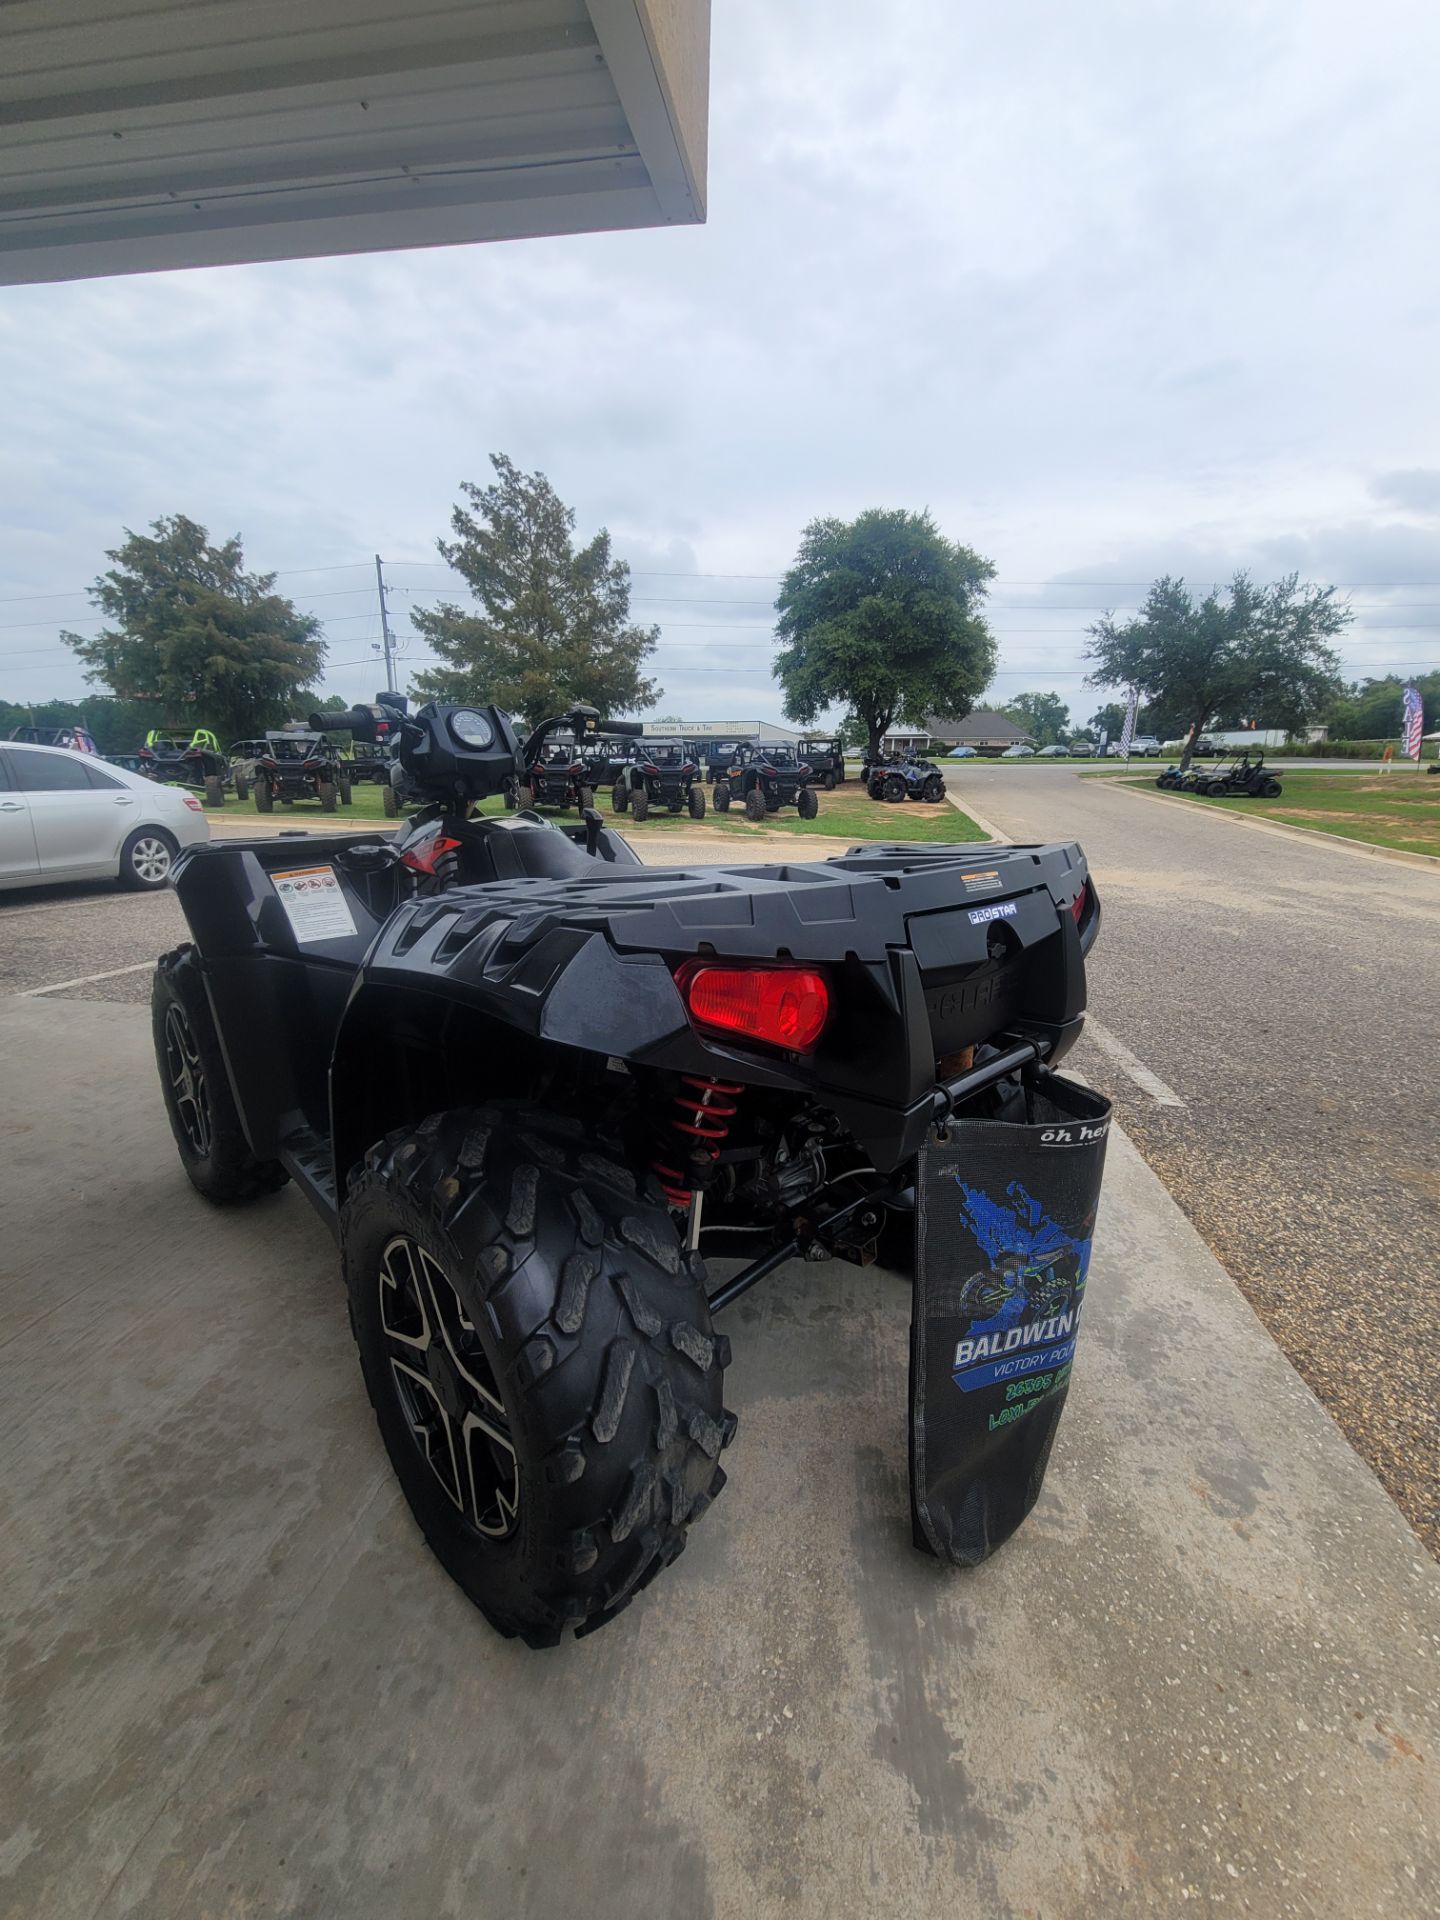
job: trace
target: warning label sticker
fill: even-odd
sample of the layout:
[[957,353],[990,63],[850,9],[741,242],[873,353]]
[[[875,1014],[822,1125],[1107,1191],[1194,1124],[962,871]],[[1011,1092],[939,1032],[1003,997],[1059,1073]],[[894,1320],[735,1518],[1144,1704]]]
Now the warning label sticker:
[[966,891],[970,893],[999,891],[1002,883],[999,870],[976,870],[961,876]]
[[358,932],[336,872],[328,865],[272,872],[271,879],[298,942],[305,943],[351,936]]

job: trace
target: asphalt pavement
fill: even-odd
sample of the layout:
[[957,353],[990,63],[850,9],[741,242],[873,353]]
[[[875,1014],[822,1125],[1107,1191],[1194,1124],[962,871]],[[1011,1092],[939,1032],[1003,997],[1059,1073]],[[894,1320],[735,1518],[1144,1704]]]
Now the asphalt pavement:
[[1241,829],[1214,815],[1054,768],[966,766],[949,773],[950,789],[1017,840],[1078,839],[1087,850],[1106,914],[1089,970],[1092,1025],[1075,1058],[1116,1101],[1124,1125],[1285,1351],[1434,1552],[1440,1552],[1440,1321],[1440,874],[1369,857],[1348,847]]

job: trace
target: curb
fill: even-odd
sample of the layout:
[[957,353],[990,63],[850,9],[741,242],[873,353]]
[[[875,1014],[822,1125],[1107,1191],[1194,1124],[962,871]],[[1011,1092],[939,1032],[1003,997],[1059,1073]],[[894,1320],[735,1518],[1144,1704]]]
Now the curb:
[[[1367,858],[1376,858],[1431,871],[1440,871],[1440,856],[1412,852],[1361,841],[1287,823],[1257,820],[1250,817],[1212,811],[1209,815],[1231,825],[1284,837],[1322,843]],[[1167,806],[1174,805],[1157,793],[1148,793],[1126,783],[1116,788],[1136,798]]]
[[947,802],[958,811],[964,812],[991,841],[1007,845],[1012,844],[1011,837],[980,813],[966,799],[958,798],[950,791],[947,782],[946,795]]

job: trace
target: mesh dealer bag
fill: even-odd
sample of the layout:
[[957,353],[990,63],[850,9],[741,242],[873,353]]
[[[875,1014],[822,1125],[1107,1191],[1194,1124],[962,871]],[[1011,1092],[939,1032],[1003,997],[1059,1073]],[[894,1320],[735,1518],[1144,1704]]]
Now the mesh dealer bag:
[[916,1186],[917,1232],[910,1360],[910,1448],[914,1544],[958,1565],[977,1565],[1013,1534],[1038,1497],[1067,1392],[1081,1314],[1111,1110],[1110,1103],[1085,1087],[1045,1074],[1006,1103],[1007,1118],[952,1117],[936,1129],[920,1152]]

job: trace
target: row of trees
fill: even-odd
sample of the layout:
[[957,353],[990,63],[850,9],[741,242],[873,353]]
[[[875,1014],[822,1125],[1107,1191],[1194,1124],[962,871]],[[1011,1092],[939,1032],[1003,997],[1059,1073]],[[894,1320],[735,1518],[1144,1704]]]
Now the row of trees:
[[[574,516],[542,473],[526,473],[497,453],[490,485],[465,484],[438,552],[469,586],[472,605],[448,601],[411,615],[436,662],[413,681],[419,697],[492,701],[534,720],[583,700],[615,715],[653,708],[664,691],[645,671],[660,629],[630,619],[631,576],[604,529],[577,548]],[[872,508],[852,521],[822,518],[809,523],[777,597],[775,673],[787,717],[806,726],[841,706],[851,737],[875,750],[892,724],[965,717],[994,675],[997,646],[983,607],[995,570],[988,558],[942,534],[929,513]],[[214,544],[203,527],[179,514],[126,537],[91,592],[107,623],[96,637],[65,633],[93,683],[108,688],[116,705],[91,725],[103,745],[151,726],[195,721],[235,738],[276,722],[309,701],[326,659],[318,622],[274,591],[275,575],[247,572],[239,536]],[[1089,685],[1118,693],[1139,689],[1141,730],[1172,738],[1248,722],[1293,730],[1327,719],[1338,737],[1381,737],[1398,727],[1400,687],[1396,680],[1343,687],[1331,643],[1353,618],[1330,587],[1303,586],[1295,576],[1262,586],[1243,573],[1200,597],[1172,576],[1154,582],[1136,618],[1103,617],[1089,628]],[[1040,745],[1079,736],[1060,695],[1033,691],[1012,698],[1008,712]],[[1118,734],[1124,716],[1121,697],[1094,714],[1090,729]],[[1440,701],[1440,674],[1425,683]]]

